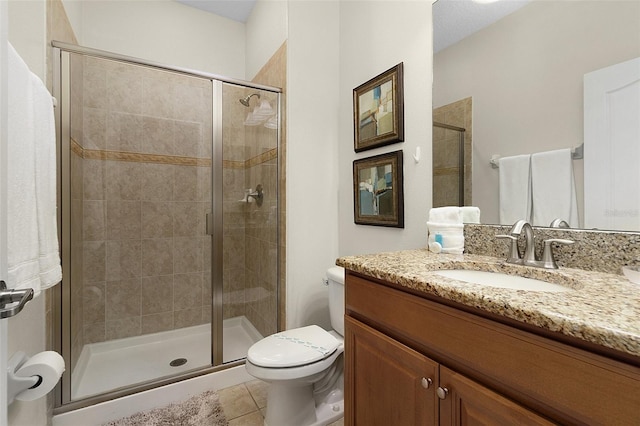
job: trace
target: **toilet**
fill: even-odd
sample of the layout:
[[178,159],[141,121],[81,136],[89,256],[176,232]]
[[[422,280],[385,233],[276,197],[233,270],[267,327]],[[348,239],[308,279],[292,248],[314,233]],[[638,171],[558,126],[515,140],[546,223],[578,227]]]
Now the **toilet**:
[[248,351],[245,367],[249,374],[270,384],[268,394],[264,426],[324,426],[343,416],[344,385],[343,366],[344,338],[344,269],[340,267],[333,267],[327,270],[327,278],[329,289],[329,307],[332,330],[327,331],[316,325],[287,330],[267,337],[253,344]]

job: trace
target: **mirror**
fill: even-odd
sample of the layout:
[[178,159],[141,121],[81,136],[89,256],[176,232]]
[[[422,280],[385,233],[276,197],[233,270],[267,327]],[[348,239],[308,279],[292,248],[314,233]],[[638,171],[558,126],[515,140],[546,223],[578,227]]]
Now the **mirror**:
[[[433,120],[460,127],[466,127],[465,156],[471,158],[465,166],[465,186],[471,197],[465,196],[465,203],[481,207],[483,224],[499,223],[499,171],[491,167],[490,160],[495,154],[504,157],[580,146],[585,139],[584,131],[583,80],[585,74],[640,57],[640,2],[607,0],[599,1],[505,1],[481,5],[468,0],[440,0],[433,5],[434,28],[434,70],[433,109],[461,102],[469,108],[454,108]],[[481,13],[477,8],[470,15],[461,16],[465,11],[464,3],[473,3],[476,8],[486,7],[497,21],[457,41],[447,35],[460,26],[472,29]],[[584,227],[585,176],[584,165],[590,149],[586,146],[584,152],[585,159],[573,160],[580,227]],[[502,3],[512,8],[501,19],[497,11]],[[640,205],[626,212],[637,216],[640,225]],[[640,130],[640,117],[636,116],[634,125]],[[442,48],[443,39],[453,44]],[[633,227],[617,231],[640,231]]]

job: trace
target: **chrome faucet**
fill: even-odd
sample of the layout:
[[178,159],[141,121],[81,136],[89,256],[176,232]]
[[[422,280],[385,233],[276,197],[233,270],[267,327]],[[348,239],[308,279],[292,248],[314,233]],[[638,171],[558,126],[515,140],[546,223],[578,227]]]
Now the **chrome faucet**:
[[550,225],[551,228],[570,228],[569,224],[566,221],[559,218],[557,218],[553,220]]
[[[506,261],[508,263],[550,269],[557,269],[558,267],[553,256],[552,243],[569,245],[575,242],[571,240],[561,239],[550,239],[544,240],[544,246],[541,260],[536,257],[535,250],[535,237],[533,229],[530,223],[525,220],[518,220],[512,227],[509,235],[497,235],[496,238],[508,239],[511,241],[510,252]],[[525,248],[524,255],[521,255],[518,245],[518,237],[524,233],[525,240]]]

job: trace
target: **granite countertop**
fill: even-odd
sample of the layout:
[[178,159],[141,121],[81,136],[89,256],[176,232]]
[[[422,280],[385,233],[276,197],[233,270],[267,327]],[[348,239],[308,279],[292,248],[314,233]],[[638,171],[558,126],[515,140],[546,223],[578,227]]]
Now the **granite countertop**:
[[[355,272],[476,308],[548,330],[640,357],[640,285],[632,283],[623,276],[568,268],[550,270],[507,264],[500,258],[475,255],[434,254],[425,249],[342,257],[335,264]],[[505,273],[538,279],[569,287],[569,291],[556,293],[516,290],[473,284],[446,278],[433,272],[445,269],[466,269]]]

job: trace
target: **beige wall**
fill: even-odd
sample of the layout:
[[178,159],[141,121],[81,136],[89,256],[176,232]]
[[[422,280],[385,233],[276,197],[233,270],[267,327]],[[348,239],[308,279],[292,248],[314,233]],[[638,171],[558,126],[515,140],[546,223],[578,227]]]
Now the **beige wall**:
[[82,2],[81,20],[73,23],[81,43],[86,46],[132,56],[158,62],[217,74],[240,79],[245,79],[245,43],[244,24],[190,7],[174,1],[157,0],[141,1],[118,1],[98,0]]
[[339,53],[340,11],[338,2],[290,0],[288,10],[287,71],[287,139],[286,162],[287,177],[286,200],[286,221],[287,329],[312,324],[330,328],[326,287],[321,285],[321,279],[325,276],[327,268],[333,266],[338,253],[338,213],[337,209],[338,167],[338,135]]
[[[328,268],[334,265],[336,257],[341,255],[426,246],[426,216],[431,203],[431,58],[431,2],[396,1],[392,2],[328,2],[316,1],[302,2],[290,1],[289,5],[287,105],[288,110],[287,153],[287,327],[294,327],[314,323],[329,328],[326,288],[318,284]],[[355,155],[353,148],[352,89],[400,62],[404,62],[405,76],[405,142]],[[352,160],[399,149],[404,149],[405,229],[353,225]],[[411,157],[419,145],[423,154],[421,162],[417,165]]]
[[[426,223],[428,211],[431,206],[431,90],[431,53],[432,48],[431,7],[429,2],[402,1],[384,2],[367,2],[350,1],[341,3],[340,44],[340,72],[338,152],[339,164],[339,254],[344,255],[390,250],[426,247]],[[404,102],[405,136],[404,142],[355,154],[353,148],[352,89],[399,63],[404,62]],[[352,160],[402,149],[404,153],[404,195],[405,225],[404,229],[378,227],[354,224],[353,205]],[[418,164],[412,159],[417,147],[421,147],[422,159]]]
[[[535,1],[490,27],[437,54],[434,63],[434,108],[468,97],[473,97],[473,203],[481,208],[483,223],[498,223],[498,171],[489,167],[489,160],[493,154],[506,156],[579,146],[583,139],[583,95],[582,78],[585,73],[640,56],[640,3],[633,1]],[[583,161],[573,161],[581,219],[582,217]]]
[[[255,5],[245,27],[246,63],[245,79],[255,81],[254,79],[257,75],[267,63],[280,48],[287,38],[287,1],[258,0]],[[276,87],[282,87],[279,85],[272,85]]]

